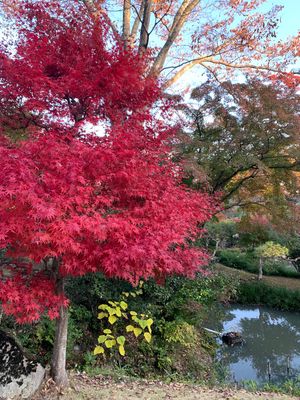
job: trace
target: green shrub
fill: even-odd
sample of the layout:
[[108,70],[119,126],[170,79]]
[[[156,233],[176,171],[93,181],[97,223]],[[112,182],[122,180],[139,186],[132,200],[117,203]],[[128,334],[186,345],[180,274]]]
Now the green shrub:
[[[226,249],[217,252],[217,256],[220,263],[226,266],[256,274],[258,273],[259,258],[257,256],[254,252],[242,252],[238,249]],[[295,270],[286,260],[272,260],[270,259],[265,261],[263,269],[265,275],[281,276],[286,277],[296,278],[300,278],[300,273]]]
[[299,274],[294,267],[290,265],[287,261],[281,260],[282,261],[274,260],[266,260],[263,267],[264,274],[267,275],[280,276],[294,278],[299,278]]
[[217,253],[218,260],[223,264],[229,267],[247,271],[253,273],[258,273],[258,258],[253,252],[249,253],[243,253],[236,249],[232,250],[226,249],[227,250],[222,250]]
[[237,301],[242,304],[247,304],[264,305],[272,307],[278,309],[282,310],[295,311],[299,311],[300,297],[300,291],[296,290],[291,290],[284,288],[276,287],[272,287],[262,282],[244,282],[240,284],[238,291]]
[[[102,368],[120,368],[135,376],[152,377],[166,375],[171,376],[175,375],[184,379],[201,379],[209,374],[212,354],[215,350],[211,339],[197,329],[210,310],[212,304],[220,299],[228,301],[236,289],[235,279],[222,275],[216,275],[212,274],[207,277],[197,275],[194,280],[179,276],[168,277],[163,285],[158,285],[152,279],[144,283],[143,293],[135,297],[130,296],[125,298],[129,310],[134,310],[139,314],[151,315],[154,321],[153,328],[153,340],[149,343],[139,340],[132,334],[126,335],[126,357],[119,357],[117,352],[108,353],[105,357],[96,357],[92,354],[101,328],[105,329],[103,320],[97,320],[99,304],[105,304],[109,301],[118,301],[122,293],[134,290],[131,285],[124,281],[107,279],[102,274],[94,274],[69,280],[67,287],[68,296],[71,301],[68,346],[68,366],[89,371],[98,371]],[[44,363],[48,362],[52,350],[54,335],[54,322],[48,319],[44,319],[37,324],[26,326],[19,326],[6,316],[2,321],[1,326],[7,325],[16,332],[24,345]]]
[[197,340],[197,332],[194,326],[189,324],[186,322],[173,321],[166,323],[164,331],[164,336],[165,340],[169,343],[179,343],[184,347],[191,348],[196,344]]

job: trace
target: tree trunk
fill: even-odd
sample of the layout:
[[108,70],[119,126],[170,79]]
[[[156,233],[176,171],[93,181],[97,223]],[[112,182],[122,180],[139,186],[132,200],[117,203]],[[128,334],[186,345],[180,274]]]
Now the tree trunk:
[[262,280],[263,274],[263,261],[262,257],[260,257],[259,262],[259,269],[258,280]]
[[123,34],[124,46],[126,50],[128,47],[130,35],[130,28],[131,8],[131,1],[129,0],[124,0],[123,9]]
[[216,242],[215,249],[214,249],[212,257],[215,258],[217,252],[219,247],[220,240],[216,240]]
[[151,13],[152,4],[152,0],[146,0],[144,10],[142,22],[140,37],[139,50],[139,54],[144,54],[144,53],[148,47],[149,37],[149,28]]
[[[59,312],[59,316],[56,321],[56,328],[55,339],[51,363],[51,376],[59,388],[60,387],[64,387],[68,385],[68,378],[66,368],[66,354],[67,342],[68,320],[68,312],[67,307],[61,306]],[[57,294],[64,295],[64,279],[60,277],[57,280]]]

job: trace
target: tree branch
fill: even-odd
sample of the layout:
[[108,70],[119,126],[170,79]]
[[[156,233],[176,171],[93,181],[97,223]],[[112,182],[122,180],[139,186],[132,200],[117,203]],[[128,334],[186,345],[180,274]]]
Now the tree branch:
[[170,32],[166,41],[164,45],[159,52],[151,68],[150,74],[157,76],[160,72],[165,62],[170,49],[173,44],[178,36],[184,24],[191,13],[198,4],[199,4],[200,0],[184,0],[182,3],[175,16],[173,22]]
[[139,11],[134,7],[135,10],[137,15],[133,24],[130,37],[131,43],[132,43],[135,41],[137,33],[140,23],[142,23],[142,16],[144,12],[145,4],[146,0],[143,0],[141,3]]
[[93,0],[82,0],[86,7],[88,11],[94,20],[98,20],[100,15],[103,17],[110,27],[116,40],[119,44],[122,40],[122,38],[117,28],[113,23],[107,14],[107,13],[102,7],[96,6]]
[[[166,89],[176,82],[179,78],[196,65],[201,65],[203,62],[208,61],[208,57],[207,59],[203,58],[199,59],[197,59],[185,62],[180,65],[183,65],[181,69],[163,84],[164,89]],[[178,67],[173,67],[176,68]]]
[[232,194],[236,192],[246,181],[255,177],[259,171],[258,172],[258,168],[257,170],[255,170],[249,175],[243,178],[228,192],[222,197],[222,202],[226,201],[226,200],[232,196]]
[[164,88],[168,88],[173,84],[186,72],[192,68],[196,65],[202,65],[207,68],[207,66],[203,63],[209,63],[217,65],[222,65],[234,69],[250,69],[270,71],[271,72],[285,74],[285,72],[271,68],[267,66],[260,66],[252,64],[232,64],[228,62],[217,60],[210,56],[206,57],[203,57],[184,62],[174,67],[166,67],[168,68],[172,68],[174,69],[182,67],[177,73],[165,82]]

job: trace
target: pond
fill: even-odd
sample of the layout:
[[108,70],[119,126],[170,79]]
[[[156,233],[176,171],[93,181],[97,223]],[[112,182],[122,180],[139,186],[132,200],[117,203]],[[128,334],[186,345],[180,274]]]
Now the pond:
[[239,382],[247,380],[253,380],[259,383],[264,383],[270,381],[273,383],[279,383],[288,378],[294,378],[300,375],[300,314],[280,311],[262,307],[236,306],[225,307],[220,308],[210,319],[206,325],[209,328],[223,333],[233,331],[240,332],[244,340],[244,344],[231,347],[224,344],[218,339],[220,346],[217,354],[217,358],[224,367],[228,369],[229,373],[228,380]]

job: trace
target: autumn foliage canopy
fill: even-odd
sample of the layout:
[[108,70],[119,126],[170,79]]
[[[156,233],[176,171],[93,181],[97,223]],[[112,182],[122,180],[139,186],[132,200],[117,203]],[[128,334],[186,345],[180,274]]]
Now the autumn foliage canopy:
[[[0,248],[7,248],[6,263],[1,265],[0,298],[4,311],[15,316],[19,322],[35,321],[46,310],[51,318],[56,318],[60,305],[67,304],[67,300],[55,291],[57,277],[75,276],[100,271],[111,277],[118,277],[136,283],[141,278],[153,277],[158,280],[171,273],[191,275],[205,264],[207,256],[200,250],[190,246],[189,241],[201,233],[201,227],[215,209],[215,201],[206,194],[193,191],[182,185],[182,168],[172,161],[171,145],[174,129],[153,114],[153,104],[161,99],[156,81],[143,76],[146,61],[116,45],[108,35],[104,20],[99,24],[86,17],[84,12],[79,14],[66,11],[53,1],[47,10],[39,3],[25,2],[15,25],[18,29],[16,42],[2,40],[0,62],[1,78],[0,87]],[[162,106],[160,112],[168,112]]]

